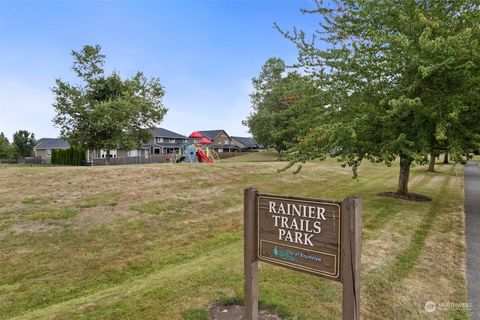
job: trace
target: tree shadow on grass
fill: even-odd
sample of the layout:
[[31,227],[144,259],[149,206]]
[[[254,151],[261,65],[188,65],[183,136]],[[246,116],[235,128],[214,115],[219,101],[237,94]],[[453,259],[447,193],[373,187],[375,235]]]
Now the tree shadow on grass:
[[399,194],[401,193],[393,192],[382,192],[377,194],[380,196],[395,198],[397,198],[410,201],[425,202],[431,202],[432,198],[427,196],[415,193]]

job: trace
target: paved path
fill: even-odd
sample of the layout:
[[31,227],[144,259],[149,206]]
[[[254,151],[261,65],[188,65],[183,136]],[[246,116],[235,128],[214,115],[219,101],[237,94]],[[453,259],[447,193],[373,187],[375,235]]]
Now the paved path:
[[480,320],[480,168],[476,161],[469,161],[465,167],[464,175],[465,177],[465,203],[466,225],[467,260],[467,269],[468,291],[469,301],[471,308],[471,320]]

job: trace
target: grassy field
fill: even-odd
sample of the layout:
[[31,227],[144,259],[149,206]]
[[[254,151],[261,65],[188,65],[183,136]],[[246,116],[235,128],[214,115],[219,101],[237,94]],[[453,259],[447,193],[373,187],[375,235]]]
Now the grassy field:
[[[410,191],[433,196],[432,203],[417,203],[377,196],[377,192],[394,190],[398,169],[365,163],[359,170],[360,178],[352,181],[351,172],[332,161],[309,163],[299,175],[276,172],[285,162],[241,162],[237,159],[212,165],[176,165],[172,164],[100,167],[0,167],[0,319],[204,319],[208,308],[215,303],[241,301],[243,294],[243,272],[242,199],[244,187],[253,186],[264,192],[339,200],[352,193],[363,197],[365,203],[362,262],[362,319],[469,319],[466,310],[446,306],[432,313],[424,312],[425,301],[447,304],[466,302],[463,196],[463,167],[451,165],[438,165],[438,174],[427,173],[423,167],[412,168]],[[260,277],[260,298],[262,306],[275,310],[289,319],[340,319],[341,286],[337,283],[262,263]]]
[[[256,152],[248,153],[243,155],[230,158],[221,160],[222,163],[226,163],[225,162],[229,163],[248,162],[265,162],[276,161],[278,160],[276,152],[272,152],[268,151],[270,152]],[[281,156],[281,160],[286,157],[285,156]]]

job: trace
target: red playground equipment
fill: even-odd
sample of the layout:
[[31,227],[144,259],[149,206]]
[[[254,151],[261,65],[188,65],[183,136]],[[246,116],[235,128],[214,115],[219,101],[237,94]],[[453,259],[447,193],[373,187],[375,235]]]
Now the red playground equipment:
[[207,155],[205,155],[205,154],[201,148],[201,145],[205,145],[207,153],[209,153],[208,146],[212,142],[204,137],[200,140],[200,143],[196,146],[200,148],[197,149],[197,158],[198,162],[214,163],[213,162],[213,160],[209,159]]
[[190,163],[212,163],[217,162],[219,158],[217,153],[208,147],[211,143],[211,141],[203,136],[198,132],[196,131],[189,135],[189,139],[193,139],[193,143],[188,143],[182,148],[180,153],[174,160],[175,163],[183,162]]
[[213,162],[213,161],[208,158],[203,152],[202,150],[197,150],[197,158],[198,162],[214,163]]

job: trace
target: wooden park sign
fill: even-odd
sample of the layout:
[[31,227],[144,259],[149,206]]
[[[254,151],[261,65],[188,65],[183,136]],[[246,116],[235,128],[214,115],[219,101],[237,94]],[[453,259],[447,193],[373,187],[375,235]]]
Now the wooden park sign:
[[362,216],[362,200],[357,197],[349,197],[342,201],[334,201],[302,198],[258,193],[255,188],[247,188],[244,193],[244,258],[245,280],[245,311],[247,320],[258,320],[258,262],[262,261],[343,283],[343,293],[342,320],[360,320],[360,263]]

